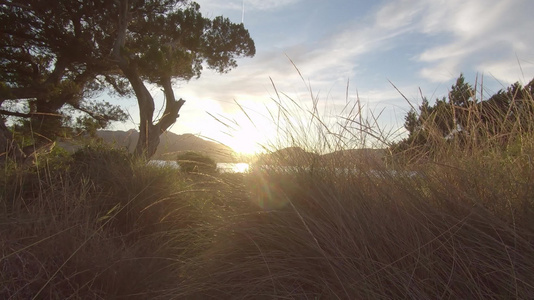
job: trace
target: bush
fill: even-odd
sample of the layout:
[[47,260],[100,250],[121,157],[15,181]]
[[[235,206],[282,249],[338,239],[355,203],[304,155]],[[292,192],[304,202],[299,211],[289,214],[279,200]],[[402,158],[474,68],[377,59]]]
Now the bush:
[[211,158],[207,156],[200,153],[190,151],[185,153],[177,155],[177,161],[180,167],[180,170],[187,173],[193,172],[202,173],[215,173],[217,170],[217,165],[215,161]]

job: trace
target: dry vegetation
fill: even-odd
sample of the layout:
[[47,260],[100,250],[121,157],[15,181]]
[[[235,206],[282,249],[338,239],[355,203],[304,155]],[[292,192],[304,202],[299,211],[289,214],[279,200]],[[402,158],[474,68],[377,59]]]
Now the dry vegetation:
[[[534,155],[534,136],[517,123],[505,146],[500,139],[469,139],[477,142],[475,148],[436,138],[433,159],[410,159],[413,163],[391,161],[359,161],[354,172],[339,171],[340,161],[315,168],[296,168],[291,172],[257,169],[248,174],[205,175],[180,173],[175,170],[144,165],[117,150],[87,148],[72,156],[55,152],[39,159],[35,167],[4,166],[0,190],[0,298],[27,299],[125,298],[132,299],[497,299],[534,299],[534,172],[531,159]],[[357,112],[346,116],[339,131],[335,131],[311,109],[318,137],[330,142],[320,145],[310,144],[307,136],[298,139],[296,129],[291,139],[299,146],[322,153],[341,150],[346,144],[343,139],[359,136],[377,136],[380,131],[364,125]],[[349,125],[359,123],[360,132],[355,133]]]

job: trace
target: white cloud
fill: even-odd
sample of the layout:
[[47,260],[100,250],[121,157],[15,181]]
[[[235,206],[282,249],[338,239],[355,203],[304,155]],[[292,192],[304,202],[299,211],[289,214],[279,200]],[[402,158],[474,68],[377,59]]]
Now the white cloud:
[[432,82],[446,82],[458,77],[458,76],[462,71],[459,65],[459,62],[455,59],[449,59],[439,62],[441,63],[431,65],[431,66],[420,69],[420,75]]
[[[438,83],[449,82],[463,72],[479,72],[502,81],[504,85],[520,80],[527,82],[534,76],[534,54],[530,53],[534,46],[534,35],[530,34],[534,23],[531,15],[534,10],[534,2],[530,0],[393,0],[380,2],[385,4],[373,8],[368,15],[350,20],[346,19],[332,20],[328,19],[294,20],[295,24],[310,24],[311,33],[304,35],[287,33],[291,28],[269,27],[272,33],[267,39],[264,35],[252,37],[270,47],[258,49],[256,57],[239,60],[239,67],[228,74],[220,75],[206,70],[199,80],[193,80],[176,91],[177,96],[188,100],[177,126],[181,132],[190,131],[200,123],[215,127],[204,111],[227,114],[240,110],[233,102],[234,98],[245,106],[257,107],[263,102],[268,102],[275,93],[268,77],[272,78],[279,92],[284,92],[304,101],[310,101],[307,84],[323,98],[330,97],[336,105],[345,101],[345,86],[348,79],[352,82],[360,82],[367,77],[383,78],[384,84],[380,86],[357,86],[361,99],[374,105],[391,105],[396,101],[397,109],[403,116],[408,105],[387,82],[390,74],[399,71],[384,65],[380,75],[367,64],[367,69],[362,69],[369,57],[388,56],[408,60],[395,52],[400,46],[413,43],[419,46],[410,49],[412,68],[410,72],[406,71],[406,80],[411,82],[397,86],[411,100],[417,100],[419,94],[417,86],[422,86],[425,94],[433,91]],[[281,18],[297,18],[283,10],[292,5],[310,5],[308,1],[296,0],[245,0],[246,10],[269,11],[278,10]],[[238,17],[242,8],[242,0],[198,0],[203,9],[216,14],[231,11]],[[288,59],[286,54],[302,72],[304,83]],[[437,97],[450,86],[442,84]],[[320,27],[324,34],[320,37],[313,31]],[[278,22],[270,22],[268,26],[276,26]],[[265,27],[257,31],[265,34]],[[426,81],[414,76],[422,76]],[[517,58],[523,63],[518,65]]]
[[[516,66],[514,55],[518,54],[522,59],[533,60],[528,50],[534,48],[534,37],[529,33],[532,22],[529,13],[534,11],[534,4],[528,0],[511,0],[507,1],[491,0],[399,0],[389,2],[381,7],[375,8],[374,13],[354,22],[336,26],[343,29],[311,41],[294,44],[284,49],[283,44],[277,48],[265,49],[256,57],[228,75],[232,77],[234,82],[240,82],[240,93],[259,95],[266,95],[271,88],[268,79],[269,75],[276,82],[280,90],[294,89],[290,86],[302,84],[298,74],[284,54],[290,57],[315,90],[328,89],[337,81],[341,82],[354,77],[366,75],[359,73],[360,62],[370,55],[382,52],[386,55],[394,55],[386,51],[397,48],[397,43],[410,34],[416,34],[416,38],[425,39],[431,38],[434,40],[426,44],[415,55],[415,63],[421,64],[418,74],[431,82],[446,82],[457,77],[460,72],[491,72],[497,78],[513,78],[513,70],[506,70],[505,66],[509,65]],[[297,0],[271,1],[248,0],[245,5],[251,9],[267,9],[280,8],[297,2]],[[213,93],[229,98],[234,92],[229,81],[214,86]],[[223,2],[228,8],[241,9],[241,0]],[[526,68],[527,77],[533,75],[530,68]],[[484,65],[483,61],[492,61]],[[389,74],[382,74],[385,79]]]
[[[507,85],[507,83],[516,82],[518,81],[523,84],[527,84],[533,79],[532,76],[534,73],[534,64],[532,63],[517,61],[517,59],[511,57],[506,60],[493,61],[489,61],[479,65],[479,69],[485,74],[493,77],[504,85]],[[510,61],[514,61],[515,59],[515,63],[510,63]]]
[[[507,1],[491,0],[473,0],[469,1],[457,0],[449,1],[412,1],[414,5],[421,5],[426,7],[421,11],[421,17],[419,21],[421,32],[425,34],[442,36],[443,42],[437,42],[436,45],[423,51],[418,57],[419,61],[427,63],[427,67],[421,69],[420,75],[432,81],[444,81],[449,80],[458,75],[460,68],[470,69],[475,72],[484,70],[476,69],[484,66],[483,61],[492,60],[494,65],[514,65],[514,55],[533,57],[527,50],[534,48],[534,39],[530,33],[530,29],[534,24],[531,17],[531,13],[534,9],[534,3],[528,0],[511,0]],[[510,78],[506,75],[498,75],[504,68],[493,68],[496,78]]]
[[[295,47],[288,50],[289,56],[294,60],[297,65],[310,79],[322,81],[346,80],[358,75],[358,71],[359,61],[364,59],[365,55],[389,50],[394,45],[391,41],[412,29],[407,22],[400,20],[395,21],[386,26],[382,26],[378,21],[374,23],[370,20],[365,20],[361,22],[349,24],[348,23],[344,30],[337,32],[318,40],[307,48]],[[399,26],[392,25],[399,22]],[[367,23],[368,21],[370,25],[362,25]]]
[[301,0],[246,0],[245,3],[245,7],[249,7],[253,9],[266,10],[276,9],[290,5],[294,4],[300,1]]
[[[302,0],[244,0],[245,10],[274,10],[282,8],[299,2]],[[243,6],[243,0],[196,0],[196,2],[200,4],[202,9],[209,10],[242,10]]]
[[421,5],[414,5],[413,0],[401,0],[399,1],[393,2],[388,5],[383,6],[376,14],[375,21],[376,26],[389,29],[393,29],[410,25],[414,23],[414,17],[415,19],[422,9]]

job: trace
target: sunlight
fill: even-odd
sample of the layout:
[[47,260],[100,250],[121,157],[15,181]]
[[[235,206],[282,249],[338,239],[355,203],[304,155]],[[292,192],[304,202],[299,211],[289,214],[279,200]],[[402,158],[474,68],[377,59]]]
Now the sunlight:
[[258,145],[258,141],[256,141],[254,136],[246,135],[239,135],[241,136],[237,136],[232,139],[232,143],[228,145],[236,152],[236,153],[246,155],[251,155],[259,153],[261,151],[261,147],[262,146]]
[[273,132],[271,124],[259,118],[254,119],[258,127],[253,126],[244,116],[239,116],[236,118],[240,126],[228,132],[229,137],[227,145],[231,147],[237,154],[250,155],[257,154],[263,151],[262,145],[266,144],[269,137],[262,130],[269,132]]
[[245,163],[238,163],[234,165],[233,170],[236,173],[243,173],[248,172],[250,168],[249,164]]
[[[248,156],[265,152],[265,148],[271,145],[273,142],[278,140],[276,123],[273,120],[271,111],[277,111],[278,107],[274,104],[266,105],[263,103],[259,104],[253,100],[243,101],[244,104],[233,105],[230,109],[225,110],[220,107],[217,109],[212,109],[209,113],[211,120],[202,124],[202,136],[208,137],[212,140],[232,148],[236,154]],[[189,124],[189,128],[199,128],[198,122],[198,118],[191,118]]]

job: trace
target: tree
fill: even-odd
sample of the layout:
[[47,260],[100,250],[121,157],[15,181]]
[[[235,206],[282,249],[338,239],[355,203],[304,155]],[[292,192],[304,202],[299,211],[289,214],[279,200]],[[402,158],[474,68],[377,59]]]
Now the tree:
[[524,87],[520,83],[515,83],[505,90],[501,90],[486,100],[478,100],[475,96],[475,90],[466,82],[464,76],[460,76],[452,87],[447,97],[438,100],[431,106],[425,97],[417,110],[411,109],[406,116],[404,126],[408,132],[408,137],[391,147],[394,153],[407,152],[413,152],[410,156],[428,155],[432,156],[439,148],[452,143],[461,147],[469,147],[476,146],[477,140],[491,140],[506,146],[515,133],[534,132],[534,79]]
[[92,126],[105,127],[111,121],[125,120],[126,116],[118,107],[107,103],[94,104],[87,101],[88,96],[102,90],[106,82],[119,88],[121,84],[115,79],[116,68],[107,62],[105,48],[98,46],[108,44],[109,37],[96,34],[94,29],[108,17],[94,13],[103,9],[111,9],[110,1],[79,1],[73,0],[59,1],[41,0],[11,1],[0,1],[0,100],[0,116],[2,125],[0,129],[0,152],[6,152],[13,144],[12,136],[5,124],[6,120],[11,117],[23,118],[37,137],[37,144],[56,139],[59,131],[71,119],[64,109],[67,107],[80,113],[85,121],[92,119]]
[[532,116],[534,116],[534,79],[523,87],[520,83],[516,82],[506,89],[502,89],[492,96],[486,101],[482,101],[480,108],[480,115],[481,123],[494,135],[510,132],[515,125],[518,129],[524,132],[530,132],[534,131],[534,125],[532,122]]
[[[6,0],[0,2],[0,24],[2,31],[3,45],[0,55],[0,103],[2,115],[29,118],[34,131],[47,138],[51,138],[64,121],[61,109],[67,105],[86,114],[104,125],[108,120],[120,120],[125,117],[116,107],[109,105],[89,105],[85,102],[89,93],[111,88],[123,96],[133,92],[137,99],[140,111],[140,137],[135,153],[148,157],[152,156],[159,143],[159,136],[174,123],[185,100],[176,100],[172,86],[173,80],[187,80],[200,76],[204,66],[225,73],[237,66],[236,57],[255,55],[254,42],[242,24],[234,24],[224,17],[217,17],[212,20],[202,17],[198,3],[186,0],[88,0],[84,1],[72,0],[59,1],[43,0],[32,0],[22,1]],[[145,84],[154,84],[163,88],[165,99],[165,110],[159,120],[154,120],[154,100]],[[6,100],[29,103],[27,111],[4,109]],[[95,125],[95,121],[81,117],[81,123]],[[4,135],[8,141],[9,134],[4,131]]]
[[[115,60],[122,73],[128,80],[137,98],[140,111],[140,136],[136,149],[136,154],[149,157],[154,154],[159,143],[159,136],[173,124],[179,116],[179,112],[185,100],[176,100],[172,86],[172,79],[188,80],[194,77],[199,77],[204,65],[221,73],[225,73],[237,66],[236,58],[242,56],[253,56],[255,52],[254,42],[242,24],[233,24],[227,18],[217,17],[212,20],[203,17],[200,12],[200,7],[197,3],[183,0],[151,1],[146,4],[142,1],[121,0],[118,7],[117,30],[112,52]],[[156,123],[153,119],[154,115],[154,100],[144,83],[155,84],[162,87],[165,95],[165,109],[163,115]]]

